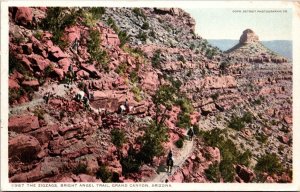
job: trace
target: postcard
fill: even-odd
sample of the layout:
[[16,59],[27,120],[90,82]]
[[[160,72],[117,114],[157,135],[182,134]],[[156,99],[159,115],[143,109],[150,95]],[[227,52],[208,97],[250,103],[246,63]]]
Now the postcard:
[[1,2],[1,190],[6,191],[40,190],[45,191],[150,191],[257,190],[264,191],[299,190],[299,143],[296,139],[299,135],[297,115],[299,111],[299,30],[300,9],[298,2],[222,1],[207,2],[195,1],[108,1],[15,1]]

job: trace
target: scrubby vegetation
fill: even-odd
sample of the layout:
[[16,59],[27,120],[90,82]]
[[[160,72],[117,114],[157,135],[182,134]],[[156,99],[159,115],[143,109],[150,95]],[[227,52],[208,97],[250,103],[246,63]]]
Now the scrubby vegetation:
[[211,164],[208,169],[205,170],[205,174],[208,180],[209,180],[215,183],[220,182],[221,175],[219,165],[220,164],[216,162],[212,164]]
[[183,140],[184,139],[180,138],[175,142],[175,144],[177,148],[182,148],[183,146]]
[[231,120],[229,122],[228,127],[229,127],[238,131],[242,130],[245,126],[245,123],[251,123],[253,119],[253,117],[251,113],[249,112],[245,112],[242,117],[237,116],[236,114],[232,115]]
[[141,161],[138,152],[137,152],[131,147],[130,147],[127,152],[128,153],[127,157],[122,157],[120,161],[120,162],[122,166],[122,174],[126,176],[131,173],[135,173],[138,172],[141,165]]
[[97,62],[97,63],[96,67],[104,69],[106,72],[108,69],[107,63],[108,61],[108,57],[106,51],[103,50],[100,46],[101,41],[100,38],[100,32],[97,30],[90,30],[90,39],[89,37],[87,48],[88,46],[88,51],[90,54],[91,58],[91,62],[93,61]]
[[140,30],[137,36],[136,37],[142,41],[145,42],[146,41],[148,37],[147,33],[141,30]]
[[87,165],[84,163],[83,162],[79,162],[73,171],[73,173],[77,175],[81,173],[86,173],[87,171]]
[[205,132],[200,132],[200,133],[206,145],[216,147],[220,149],[222,159],[219,165],[219,170],[221,174],[221,175],[225,182],[232,182],[234,178],[235,173],[234,164],[240,164],[248,166],[252,155],[249,151],[241,152],[237,149],[235,145],[230,139],[226,139],[224,136],[226,130],[214,129],[213,130]]
[[120,147],[121,147],[126,140],[125,133],[123,130],[117,129],[112,129],[111,132],[111,140],[114,145],[119,148]]
[[161,55],[161,51],[162,50],[158,49],[154,52],[152,59],[151,60],[152,66],[156,68],[160,67],[161,61],[162,63]]
[[103,182],[109,182],[111,181],[112,173],[108,171],[107,167],[105,165],[101,165],[97,171],[96,174],[96,178],[100,178],[102,181]]
[[276,173],[276,174],[280,174],[283,170],[282,164],[281,163],[277,155],[273,153],[272,154],[268,154],[264,155],[258,159],[257,163],[255,167],[255,170],[259,172],[267,172],[271,174]]

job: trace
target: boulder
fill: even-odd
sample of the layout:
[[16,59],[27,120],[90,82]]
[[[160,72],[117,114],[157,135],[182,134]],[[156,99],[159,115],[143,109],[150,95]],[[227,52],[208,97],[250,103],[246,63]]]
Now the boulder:
[[22,115],[20,116],[14,116],[9,118],[9,120],[8,127],[9,131],[13,131],[19,133],[23,132],[23,133],[31,131],[39,128],[39,124],[38,117],[30,115]]
[[280,141],[285,144],[289,144],[290,142],[290,137],[287,135],[280,135],[279,138]]
[[59,80],[63,80],[64,78],[64,73],[63,69],[57,68],[53,68],[53,72],[58,76]]
[[81,70],[76,73],[78,78],[79,79],[83,79],[81,78],[85,79],[88,79],[90,75],[89,73],[83,70]]
[[65,58],[68,56],[57,46],[53,46],[49,48],[49,59],[56,62],[63,58]]
[[21,84],[24,86],[35,87],[39,86],[39,84],[38,80],[31,80],[27,81],[23,81]]
[[13,79],[10,79],[9,77],[9,89],[19,89],[20,87],[17,81]]
[[30,26],[32,22],[33,16],[32,12],[32,8],[26,7],[18,7],[16,13],[15,18],[15,22],[21,25],[26,26]]
[[81,67],[86,71],[92,76],[95,77],[99,77],[101,76],[100,72],[96,69],[94,65],[82,64],[81,63]]
[[62,68],[65,73],[67,72],[69,67],[71,64],[71,60],[68,58],[64,58],[58,61],[58,65]]
[[15,158],[19,159],[24,162],[30,162],[37,158],[38,154],[41,150],[41,147],[39,141],[35,138],[34,137],[22,134],[20,134],[15,137],[10,139],[9,140],[9,157],[14,159]]

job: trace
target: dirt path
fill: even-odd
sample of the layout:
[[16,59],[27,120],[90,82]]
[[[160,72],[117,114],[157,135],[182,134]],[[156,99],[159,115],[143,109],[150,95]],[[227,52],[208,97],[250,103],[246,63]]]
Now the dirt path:
[[49,91],[55,96],[62,97],[66,97],[67,95],[67,94],[71,88],[76,89],[76,85],[71,85],[61,84],[57,85],[55,84],[51,84],[50,86],[44,87],[40,90],[36,92],[33,100],[11,108],[10,106],[9,110],[11,114],[19,114],[28,109],[29,108],[34,108],[35,106],[43,104],[45,102],[43,98],[42,98],[45,93]]
[[163,172],[161,172],[150,181],[151,182],[163,182],[169,177],[175,173],[181,167],[185,161],[191,154],[193,151],[193,141],[186,141],[183,147],[183,148],[180,152],[175,158],[174,160],[174,164],[173,169],[170,175],[167,174],[166,170]]

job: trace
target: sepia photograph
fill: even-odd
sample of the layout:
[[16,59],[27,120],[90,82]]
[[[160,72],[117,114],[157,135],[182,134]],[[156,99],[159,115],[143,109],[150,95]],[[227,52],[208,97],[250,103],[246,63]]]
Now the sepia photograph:
[[292,3],[276,3],[280,6],[232,6],[206,7],[183,4],[176,6],[169,1],[161,6],[157,4],[145,6],[141,3],[136,6],[121,6],[105,3],[101,6],[92,3],[48,5],[38,4],[19,6],[11,3],[1,8],[6,14],[7,29],[1,36],[1,45],[7,49],[6,62],[1,61],[1,167],[6,167],[7,173],[1,172],[1,184],[4,177],[9,190],[21,191],[25,189],[62,190],[82,189],[89,190],[174,190],[178,186],[194,186],[180,189],[201,190],[202,185],[208,183],[212,186],[222,184],[244,185],[248,183],[257,184],[296,184],[293,152],[295,133],[293,108],[294,102],[293,90],[294,48],[293,18],[296,11]]

